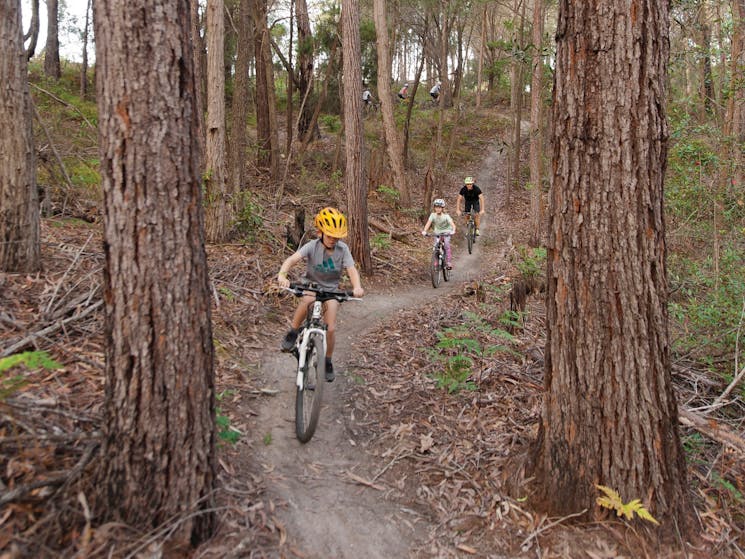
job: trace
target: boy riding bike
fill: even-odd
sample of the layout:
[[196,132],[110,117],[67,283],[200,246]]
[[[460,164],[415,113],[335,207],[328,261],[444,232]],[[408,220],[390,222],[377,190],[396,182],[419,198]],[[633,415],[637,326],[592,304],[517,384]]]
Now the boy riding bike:
[[451,256],[450,235],[454,235],[456,227],[452,218],[449,214],[444,213],[445,203],[444,199],[439,198],[434,200],[433,205],[433,211],[430,215],[421,234],[426,236],[428,228],[433,225],[433,233],[435,237],[435,246],[440,235],[444,235],[444,239],[446,254],[446,264],[448,269],[452,269]]
[[[283,262],[277,276],[278,285],[284,288],[289,287],[288,271],[301,260],[306,259],[305,278],[321,287],[331,290],[338,289],[343,271],[346,271],[352,285],[354,297],[361,297],[365,294],[349,248],[341,239],[346,237],[348,232],[346,217],[337,208],[325,207],[315,217],[315,225],[320,237],[305,244]],[[340,303],[334,299],[324,302],[324,319],[327,325],[326,381],[332,382],[335,376],[331,359],[333,354],[337,313]],[[291,328],[282,340],[281,347],[283,351],[292,351],[309,307],[315,299],[315,295],[309,294],[302,297],[292,319]]]
[[479,229],[481,216],[484,212],[485,203],[483,193],[479,187],[474,182],[473,177],[467,176],[464,180],[464,184],[459,193],[457,200],[457,215],[461,216],[461,206],[464,205],[464,210],[466,214],[472,210],[475,212],[476,235],[480,235]]

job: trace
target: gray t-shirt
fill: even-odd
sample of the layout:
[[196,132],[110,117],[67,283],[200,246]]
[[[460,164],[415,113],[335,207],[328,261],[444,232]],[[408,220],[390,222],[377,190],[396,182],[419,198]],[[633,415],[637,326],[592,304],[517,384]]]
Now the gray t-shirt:
[[311,281],[327,289],[337,289],[343,272],[346,268],[354,266],[354,261],[348,246],[342,241],[337,242],[333,252],[329,255],[319,238],[305,244],[298,250],[299,254],[305,258],[307,264],[305,276],[307,280]]

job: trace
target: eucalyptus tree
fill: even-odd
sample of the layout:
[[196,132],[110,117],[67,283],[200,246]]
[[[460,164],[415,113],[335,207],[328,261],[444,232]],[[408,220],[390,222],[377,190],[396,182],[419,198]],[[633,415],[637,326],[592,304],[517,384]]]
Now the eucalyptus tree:
[[369,274],[373,271],[368,232],[367,189],[364,164],[365,156],[364,130],[362,119],[362,78],[360,58],[360,20],[358,0],[344,0],[341,10],[342,46],[343,53],[343,105],[345,137],[345,182],[350,222],[350,246],[356,262],[364,273]]
[[206,31],[207,53],[207,105],[206,128],[206,154],[204,178],[206,194],[206,229],[208,241],[220,242],[226,239],[232,217],[233,198],[229,190],[226,176],[225,147],[225,74],[224,69],[225,7],[224,0],[207,0],[207,27]]
[[95,0],[96,74],[101,170],[104,204],[104,335],[105,355],[102,447],[99,455],[95,507],[98,520],[131,524],[147,531],[171,521],[171,549],[187,548],[210,537],[215,521],[213,502],[216,477],[214,363],[201,185],[201,160],[197,140],[196,87],[190,25],[190,0]]
[[0,0],[0,59],[0,125],[4,132],[0,137],[0,226],[0,272],[34,272],[40,267],[40,222],[32,123],[32,108],[27,76],[27,59],[23,44],[22,20],[20,0]]
[[553,159],[547,277],[547,340],[544,383],[545,394],[532,471],[536,489],[533,499],[537,507],[557,516],[589,511],[590,517],[600,516],[597,484],[615,489],[625,502],[640,498],[670,535],[678,528],[685,536],[688,528],[689,497],[687,490],[685,458],[678,431],[678,410],[671,377],[670,342],[668,332],[665,228],[663,195],[668,139],[666,119],[666,77],[669,43],[668,2],[641,0],[636,9],[645,17],[634,17],[623,2],[608,0],[582,3],[560,0],[553,114]]
[[385,0],[374,0],[374,18],[378,44],[378,88],[382,114],[387,153],[393,170],[394,179],[399,189],[403,205],[407,207],[411,206],[411,198],[402,158],[401,142],[393,114],[393,97],[390,86],[391,82],[391,59],[387,17]]
[[267,0],[251,0],[253,19],[253,37],[256,78],[256,84],[257,154],[256,159],[258,167],[269,171],[270,177],[275,180],[279,175],[279,136],[277,126],[276,94],[274,87],[274,75],[271,57],[271,40],[267,19]]
[[47,0],[47,34],[44,58],[44,71],[46,76],[56,80],[60,78],[61,72],[59,50],[59,15],[58,0]]

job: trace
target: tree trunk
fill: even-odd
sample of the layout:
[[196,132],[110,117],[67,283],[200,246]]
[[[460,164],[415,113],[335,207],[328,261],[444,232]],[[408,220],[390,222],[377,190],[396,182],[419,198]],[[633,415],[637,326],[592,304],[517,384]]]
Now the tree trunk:
[[87,96],[88,88],[88,44],[89,40],[90,18],[92,0],[87,0],[86,9],[82,39],[83,44],[82,53],[82,60],[80,72],[80,95],[83,99]]
[[148,530],[167,522],[178,527],[173,536],[176,545],[203,542],[214,529],[213,498],[216,472],[213,351],[197,134],[194,63],[190,33],[190,0],[95,0],[96,71],[102,184],[104,196],[104,335],[106,356],[103,434],[96,511],[103,520],[122,521]]
[[0,137],[0,225],[0,272],[34,272],[40,268],[40,227],[39,204],[36,180],[36,165],[33,140],[31,99],[28,85],[26,53],[24,49],[20,0],[0,0],[0,10],[4,15],[0,20],[0,52],[4,53],[0,58],[0,115],[0,127],[4,132]]
[[362,78],[360,60],[360,17],[358,0],[346,0],[342,5],[341,14],[343,65],[343,80],[344,88],[343,95],[344,123],[346,134],[345,150],[346,162],[345,184],[347,196],[350,227],[350,248],[357,264],[364,273],[369,274],[373,271],[368,232],[367,191],[365,180],[364,159],[365,150],[362,111]]
[[[735,141],[734,148],[734,169],[733,184],[742,188],[745,183],[745,87],[740,86],[732,93],[730,101],[731,107],[729,111],[733,137]],[[731,75],[732,83],[745,84],[745,0],[734,0],[733,4],[734,22],[734,36],[732,52]]]
[[677,527],[686,535],[689,506],[686,484],[685,459],[677,428],[677,406],[672,384],[668,330],[663,192],[668,136],[665,113],[668,42],[668,3],[643,0],[637,5],[638,17],[614,0],[579,3],[561,0],[559,6],[553,121],[553,174],[548,251],[547,300],[548,333],[545,364],[545,398],[535,453],[536,506],[557,517],[588,509],[593,517],[601,516],[595,483],[617,490],[625,502],[639,498],[667,531]]
[[[247,105],[245,101],[249,96],[249,69],[252,52],[251,29],[251,0],[240,0],[237,16],[236,61],[235,71],[234,88],[231,107],[231,115],[232,123],[231,127],[230,154],[229,162],[231,173],[232,192],[239,193],[243,190],[247,133]],[[238,199],[238,205],[242,204]]]
[[[199,0],[191,0],[191,38],[194,51],[194,59],[193,64],[196,87],[195,90],[195,109],[197,120],[197,129],[198,131],[196,140],[198,144],[200,157],[202,157],[206,150],[205,145],[206,140],[204,114],[205,85],[204,42],[201,33],[201,26],[199,12]],[[203,172],[203,159],[200,163],[200,172]]]
[[46,0],[47,4],[47,36],[45,49],[44,70],[46,76],[58,80],[61,74],[59,51],[58,11],[58,0]]
[[208,0],[207,5],[207,84],[206,155],[205,183],[207,196],[206,205],[206,227],[207,239],[211,242],[221,242],[226,239],[232,217],[231,207],[232,201],[227,189],[225,155],[225,85],[224,62],[224,0]]
[[271,164],[271,146],[268,89],[269,85],[268,70],[264,62],[262,54],[264,41],[268,40],[267,25],[267,0],[252,0],[254,27],[254,46],[256,65],[256,119],[257,151],[256,158],[257,166],[261,169],[269,169]]
[[530,198],[530,245],[537,248],[540,244],[543,232],[542,168],[541,163],[543,154],[542,101],[542,73],[543,67],[542,46],[543,24],[543,0],[534,0],[532,37],[533,49],[533,64],[531,86],[531,125],[530,148],[530,181],[531,185]]
[[300,86],[299,93],[301,99],[307,99],[302,107],[302,112],[298,121],[298,135],[302,140],[308,132],[313,113],[312,92],[313,85],[312,78],[314,63],[314,44],[306,0],[294,0],[298,35],[298,70]]
[[481,30],[479,47],[479,51],[477,75],[476,98],[476,109],[480,108],[481,104],[481,89],[483,68],[484,54],[486,38],[486,31],[487,7],[485,3],[481,25]]
[[407,182],[401,155],[401,143],[396,126],[393,114],[393,97],[390,89],[391,77],[391,59],[388,38],[388,32],[385,0],[374,0],[374,21],[376,30],[378,49],[378,66],[377,70],[378,86],[387,151],[394,174],[395,181],[401,195],[402,204],[406,207],[411,207],[411,198]]
[[39,8],[39,0],[31,0],[31,7],[32,13],[28,32],[23,37],[24,42],[29,39],[29,44],[26,51],[26,55],[27,61],[30,61],[34,56],[37,44],[40,29]]

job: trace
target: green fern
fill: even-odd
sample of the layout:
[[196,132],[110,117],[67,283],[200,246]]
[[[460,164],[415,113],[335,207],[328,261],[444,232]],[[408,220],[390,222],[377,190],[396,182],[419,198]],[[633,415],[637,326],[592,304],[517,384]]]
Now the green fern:
[[606,508],[611,509],[616,511],[617,516],[624,516],[627,520],[631,520],[635,513],[642,519],[653,523],[658,526],[660,524],[643,505],[639,499],[635,499],[625,504],[617,492],[605,486],[595,484],[595,487],[604,493],[605,497],[598,497],[596,501],[599,506]]
[[[0,358],[0,374],[22,364],[31,370],[42,368],[48,370],[59,369],[63,366],[51,358],[48,353],[41,351],[35,351],[20,353]],[[14,394],[22,387],[27,384],[26,377],[22,375],[7,376],[3,375],[0,379],[0,401],[3,401]]]

